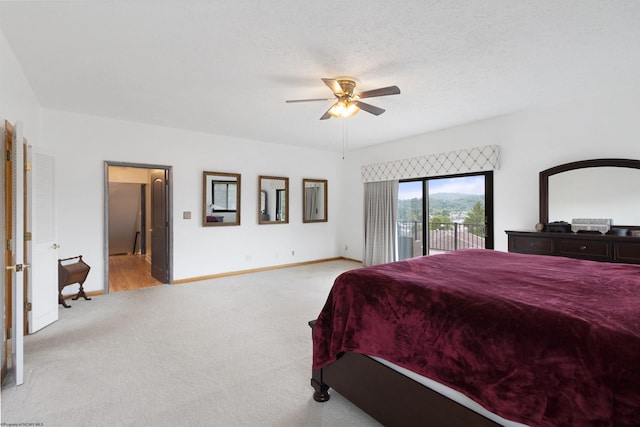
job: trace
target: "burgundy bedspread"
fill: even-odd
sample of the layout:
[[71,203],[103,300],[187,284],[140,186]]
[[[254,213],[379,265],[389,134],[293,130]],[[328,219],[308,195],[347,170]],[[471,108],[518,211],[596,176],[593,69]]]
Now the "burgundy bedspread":
[[313,331],[313,368],[318,369],[334,361],[342,352],[351,351],[380,357],[456,389],[502,417],[536,426],[640,426],[640,266],[576,260],[560,257],[527,255],[471,249],[348,271],[337,278]]

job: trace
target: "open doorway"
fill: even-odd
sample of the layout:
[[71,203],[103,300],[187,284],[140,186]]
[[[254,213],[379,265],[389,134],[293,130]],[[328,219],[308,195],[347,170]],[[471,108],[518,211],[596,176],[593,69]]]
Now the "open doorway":
[[171,207],[171,166],[136,164],[117,162],[105,162],[105,293],[137,289],[171,283],[172,260],[171,247],[172,230]]

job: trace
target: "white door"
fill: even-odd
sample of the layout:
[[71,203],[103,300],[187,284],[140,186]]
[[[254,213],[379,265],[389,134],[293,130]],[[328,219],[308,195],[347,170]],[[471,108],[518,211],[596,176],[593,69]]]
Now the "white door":
[[[5,218],[5,208],[11,204],[5,200],[9,193],[6,189],[5,160],[0,161],[0,177],[2,177],[2,185],[3,193],[0,199],[0,242],[2,242],[0,249],[1,254],[0,259],[0,270],[2,275],[2,280],[0,280],[0,295],[2,295],[3,307],[3,312],[0,318],[0,329],[3,335],[3,341],[0,353],[1,362],[0,373],[0,380],[3,381],[8,370],[8,361],[10,352],[7,346],[9,339],[7,335],[8,326],[11,320],[7,316],[10,312],[9,308],[9,303],[6,290],[10,288],[10,278],[5,268],[7,264],[7,249],[6,244],[7,234]],[[5,123],[3,120],[0,124],[0,135],[3,146],[3,153],[11,144],[6,145],[5,137],[9,130],[5,127]]]
[[21,122],[16,122],[14,128],[11,157],[13,185],[13,208],[11,213],[13,221],[13,237],[11,243],[12,258],[11,263],[5,268],[12,269],[12,334],[11,338],[12,348],[12,368],[15,377],[16,385],[21,385],[23,381],[23,355],[24,333],[24,268],[28,267],[24,261],[24,149]]
[[27,263],[32,266],[27,277],[27,301],[31,303],[31,310],[27,312],[28,330],[29,335],[58,320],[57,250],[59,246],[56,242],[54,182],[54,158],[35,148],[28,147],[27,154],[28,161],[31,165],[31,171],[27,171],[27,224],[31,232],[32,239],[27,243]]

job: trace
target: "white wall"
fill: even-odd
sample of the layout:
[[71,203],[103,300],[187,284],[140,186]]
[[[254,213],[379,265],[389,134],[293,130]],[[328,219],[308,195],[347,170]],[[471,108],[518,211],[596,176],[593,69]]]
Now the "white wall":
[[[85,286],[87,291],[103,289],[103,212],[104,160],[173,166],[174,281],[220,273],[335,257],[340,186],[336,185],[341,179],[339,168],[341,160],[339,154],[194,132],[157,126],[152,126],[44,109],[43,114],[43,139],[55,149],[60,258],[81,254],[92,269]],[[202,227],[202,175],[203,171],[241,173],[241,227]],[[258,225],[258,175],[287,176],[290,180],[290,224]],[[302,224],[302,178],[323,178],[329,180],[329,223]],[[183,220],[183,211],[192,212],[192,220]]]
[[134,245],[138,251],[140,247],[140,236],[136,233],[141,231],[140,227],[141,223],[141,185],[136,183],[126,183],[110,182],[109,187],[109,255],[118,255],[134,253]]
[[24,75],[3,33],[0,30],[0,120],[7,120],[12,124],[19,120],[23,123],[23,134],[29,144],[36,145],[40,144],[40,131],[41,109],[36,97],[32,89]]
[[640,159],[640,90],[596,96],[570,103],[504,116],[349,152],[346,159],[343,184],[342,217],[338,230],[340,255],[362,260],[363,232],[362,198],[363,186],[360,173],[361,165],[414,157],[478,146],[496,144],[501,147],[501,168],[494,172],[495,249],[507,251],[506,230],[531,230],[538,221],[538,172],[553,166],[573,161],[596,158],[627,158]]

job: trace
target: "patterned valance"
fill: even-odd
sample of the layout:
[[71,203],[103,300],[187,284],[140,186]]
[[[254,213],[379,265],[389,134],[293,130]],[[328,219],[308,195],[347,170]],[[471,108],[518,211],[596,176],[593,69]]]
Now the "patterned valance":
[[499,146],[495,145],[476,147],[462,150],[433,154],[425,156],[366,165],[361,168],[363,182],[370,182],[385,181],[395,179],[406,179],[457,174],[464,173],[478,172],[499,169]]

